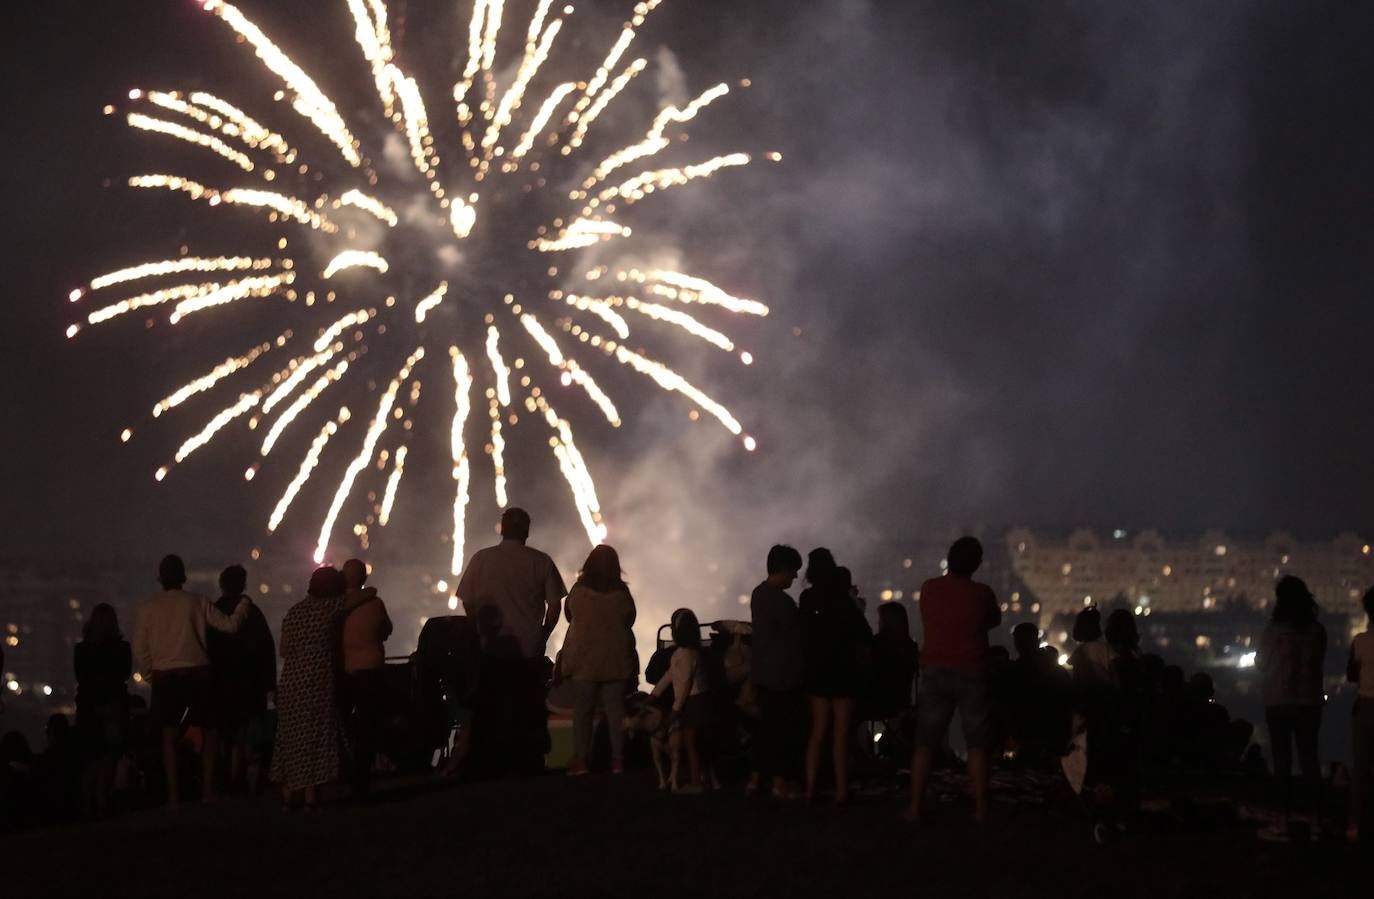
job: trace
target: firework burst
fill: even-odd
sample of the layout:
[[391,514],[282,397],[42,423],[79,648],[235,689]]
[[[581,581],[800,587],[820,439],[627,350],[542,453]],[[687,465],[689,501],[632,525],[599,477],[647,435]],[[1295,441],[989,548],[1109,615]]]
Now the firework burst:
[[[159,419],[200,394],[218,395],[220,406],[154,474],[158,481],[230,429],[249,430],[255,455],[243,475],[251,481],[269,460],[294,473],[265,521],[268,533],[279,528],[306,482],[328,470],[326,448],[353,440],[314,544],[316,562],[337,545],[339,522],[364,477],[379,481],[354,532],[366,548],[368,526],[385,527],[394,516],[422,385],[420,376],[442,379],[452,412],[448,426],[453,485],[452,572],[461,570],[475,446],[485,446],[496,504],[507,504],[506,438],[519,424],[538,429],[567,485],[589,542],[607,536],[595,483],[568,418],[556,411],[526,353],[617,428],[622,409],[590,369],[616,363],[687,399],[754,450],[754,443],[731,412],[666,364],[627,344],[639,322],[654,320],[750,364],[753,358],[707,318],[725,315],[767,316],[768,308],[691,274],[624,264],[579,264],[579,253],[595,247],[607,259],[633,234],[628,208],[650,196],[752,161],[742,152],[670,167],[655,159],[672,145],[666,129],[680,130],[732,88],[718,83],[683,105],[659,110],[639,139],[583,160],[580,150],[614,118],[615,102],[647,66],[645,58],[629,59],[640,25],[664,0],[638,2],[590,76],[551,84],[548,75],[575,8],[536,0],[520,46],[498,74],[498,39],[507,13],[504,0],[473,0],[460,80],[443,90],[444,120],[432,126],[422,85],[400,66],[383,0],[342,0],[354,28],[353,59],[368,67],[376,94],[370,115],[382,123],[373,146],[356,136],[336,102],[244,12],[220,0],[203,0],[204,11],[218,18],[277,81],[274,99],[295,111],[294,133],[206,91],[133,90],[123,114],[128,125],[210,155],[203,176],[143,172],[127,178],[128,188],[176,194],[198,209],[247,218],[261,228],[258,246],[215,254],[187,246],[177,258],[141,262],[95,277],[68,297],[83,310],[67,332],[164,311],[170,325],[268,299],[291,304],[294,327],[268,334],[156,401],[150,413]],[[369,389],[357,409],[335,400],[313,424],[300,424],[328,394],[342,395],[356,379]],[[277,459],[292,428],[315,434],[299,461]],[[417,243],[449,262],[446,267],[413,264]],[[386,151],[399,145],[404,173],[368,155]],[[541,221],[528,221],[531,194],[543,200],[540,211],[564,207]],[[489,259],[474,276],[466,259]],[[436,133],[453,135],[442,155]]]

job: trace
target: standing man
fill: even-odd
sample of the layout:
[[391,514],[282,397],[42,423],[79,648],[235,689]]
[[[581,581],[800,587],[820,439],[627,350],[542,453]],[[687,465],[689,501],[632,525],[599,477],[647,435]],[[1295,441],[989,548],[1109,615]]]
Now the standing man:
[[475,763],[488,771],[506,766],[522,774],[542,772],[547,740],[544,684],[546,679],[545,645],[558,620],[566,590],[556,566],[547,554],[527,546],[531,518],[523,509],[511,507],[501,517],[501,543],[475,552],[462,574],[456,593],[468,616],[475,619],[483,643],[473,727]]
[[[207,646],[216,685],[216,704],[220,721],[219,734],[220,747],[228,761],[228,772],[225,779],[231,790],[244,786],[255,795],[259,790],[264,771],[261,763],[266,754],[262,745],[268,732],[267,699],[275,690],[277,657],[275,642],[266,618],[259,608],[253,605],[236,634],[207,631]],[[224,615],[231,616],[245,596],[247,573],[243,566],[235,564],[224,569],[219,576],[221,595],[214,605]]]
[[800,767],[800,749],[803,738],[804,702],[802,694],[802,619],[797,604],[786,591],[792,586],[802,566],[801,554],[791,546],[775,545],[769,550],[766,561],[767,578],[753,590],[751,601],[752,631],[752,683],[759,719],[754,768],[747,788],[751,792],[758,790],[765,779],[771,777],[772,797],[788,799],[798,798],[797,778]]
[[346,718],[349,728],[353,751],[351,779],[355,799],[365,800],[369,793],[371,771],[374,765],[385,705],[384,667],[385,663],[385,641],[392,633],[392,625],[385,606],[374,588],[365,586],[369,573],[365,563],[357,559],[351,559],[344,563],[342,571],[347,587],[345,595],[346,604],[353,607],[344,620],[342,630],[342,653],[345,676]]
[[161,746],[168,791],[168,809],[179,807],[177,744],[182,724],[202,727],[203,799],[208,802],[216,798],[215,765],[218,746],[215,688],[206,638],[207,626],[228,633],[236,633],[253,607],[246,595],[240,598],[231,614],[225,614],[206,598],[182,590],[187,577],[182,559],[170,554],[160,562],[158,579],[164,591],[143,602],[137,610],[133,650],[140,672],[152,682],[151,717],[161,731]]
[[925,581],[919,595],[925,639],[918,705],[917,742],[911,769],[911,801],[905,817],[914,824],[921,821],[923,793],[934,755],[942,745],[957,707],[967,746],[967,769],[972,784],[976,821],[986,823],[989,814],[990,762],[987,749],[990,719],[988,660],[989,654],[988,631],[1000,624],[1001,612],[991,587],[971,579],[983,560],[983,548],[978,540],[968,535],[955,541],[947,555],[948,574]]

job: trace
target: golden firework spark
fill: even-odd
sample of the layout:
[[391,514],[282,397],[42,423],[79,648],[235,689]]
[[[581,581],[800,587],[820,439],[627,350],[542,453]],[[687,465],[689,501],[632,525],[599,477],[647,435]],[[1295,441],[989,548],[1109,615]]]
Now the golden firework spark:
[[[546,439],[590,543],[605,539],[607,531],[590,466],[575,442],[571,420],[557,413],[525,362],[529,351],[546,360],[573,404],[589,403],[614,427],[622,415],[591,369],[600,366],[614,379],[626,368],[709,414],[751,450],[757,445],[729,409],[630,339],[643,320],[653,336],[678,332],[733,353],[737,346],[719,325],[724,314],[767,316],[768,306],[736,295],[701,276],[638,262],[578,268],[577,254],[593,248],[609,255],[645,240],[621,219],[625,208],[650,196],[751,162],[741,151],[687,164],[667,157],[681,131],[731,88],[717,83],[684,105],[662,107],[648,126],[628,120],[610,136],[619,98],[640,90],[648,62],[629,53],[646,19],[664,0],[638,1],[593,72],[552,75],[572,27],[574,6],[538,0],[509,60],[499,54],[505,0],[471,0],[461,76],[452,89],[453,115],[430,119],[424,84],[404,67],[385,0],[346,0],[355,45],[410,174],[372,161],[385,147],[370,134],[366,150],[333,98],[241,9],[222,0],[200,0],[276,78],[266,87],[284,107],[257,116],[208,91],[132,90],[123,121],[157,140],[180,143],[206,160],[204,173],[135,174],[124,182],[133,189],[181,194],[200,208],[242,207],[280,252],[293,232],[293,254],[261,252],[261,240],[232,255],[194,254],[184,246],[177,257],[140,262],[96,277],[68,293],[73,304],[99,293],[110,298],[69,326],[66,333],[122,320],[136,311],[170,306],[170,325],[196,312],[256,298],[294,303],[292,327],[214,365],[153,404],[152,416],[163,419],[206,414],[155,476],[158,481],[233,426],[264,430],[243,476],[257,485],[272,479],[266,459],[301,450],[293,424],[314,435],[266,521],[275,533],[351,417],[347,404],[321,423],[318,398],[365,390],[371,413],[321,519],[314,557],[325,559],[359,478],[385,476],[385,484],[368,487],[371,514],[349,518],[365,546],[369,525],[391,522],[406,465],[423,464],[420,446],[387,435],[419,424],[420,380],[411,377],[430,347],[449,348],[453,381],[448,461],[454,478],[451,572],[462,569],[472,478],[486,466],[468,445],[474,426],[484,433],[496,503],[508,503],[507,440],[520,433],[522,415],[544,421]],[[518,233],[505,234],[510,257],[490,266],[526,283],[530,272],[547,272],[547,289],[525,288],[527,297],[467,277],[475,254],[464,246],[486,224],[511,220],[510,209],[529,194],[581,204]],[[445,253],[441,278],[414,271],[417,240]],[[572,169],[572,187],[551,187],[544,168],[554,162]],[[564,316],[547,328],[530,307],[548,298]],[[495,321],[500,299],[522,326],[503,336]],[[274,351],[285,357],[277,370],[259,375],[259,359]],[[292,111],[309,126],[302,135],[282,124]],[[598,162],[581,162],[582,147],[596,145]],[[272,185],[223,184],[226,175]],[[486,331],[462,320],[478,309]],[[244,80],[235,94],[263,89]],[[574,260],[567,272],[547,260]],[[474,408],[485,393],[487,418]],[[635,259],[655,256],[634,245]]]

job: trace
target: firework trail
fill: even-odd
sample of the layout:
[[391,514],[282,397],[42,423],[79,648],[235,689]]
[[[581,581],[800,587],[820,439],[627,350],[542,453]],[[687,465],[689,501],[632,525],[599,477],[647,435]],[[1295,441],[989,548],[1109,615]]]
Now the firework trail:
[[[620,406],[590,369],[620,365],[663,390],[685,397],[753,449],[755,443],[729,409],[630,340],[635,326],[649,320],[732,354],[737,344],[709,316],[769,314],[766,305],[732,295],[698,274],[607,265],[582,270],[578,252],[597,247],[604,257],[632,238],[631,226],[610,217],[657,193],[752,162],[741,152],[671,166],[657,159],[687,135],[676,134],[732,88],[715,84],[682,107],[669,105],[645,123],[616,124],[616,104],[649,64],[632,54],[639,28],[663,0],[640,1],[610,42],[602,63],[584,77],[558,81],[549,75],[573,25],[574,6],[534,0],[527,24],[503,32],[515,51],[507,62],[497,46],[509,11],[504,0],[472,0],[459,81],[429,96],[451,104],[441,114],[417,79],[402,68],[384,0],[337,0],[353,26],[354,47],[334,47],[331,57],[367,67],[376,95],[350,126],[340,105],[243,10],[219,0],[200,4],[263,65],[257,87],[278,103],[255,115],[208,91],[132,90],[122,115],[128,126],[204,158],[196,176],[153,172],[128,176],[127,187],[184,198],[195,210],[257,224],[260,234],[220,256],[200,246],[94,277],[67,297],[81,311],[67,333],[166,311],[169,324],[227,315],[225,308],[285,302],[282,325],[169,393],[151,408],[152,417],[185,416],[181,406],[208,394],[219,407],[195,425],[154,477],[161,482],[196,452],[235,428],[258,433],[241,444],[257,449],[243,476],[252,481],[273,451],[284,454],[293,427],[315,434],[274,504],[265,528],[275,533],[309,479],[330,467],[325,450],[353,441],[315,542],[317,562],[338,546],[337,526],[362,478],[379,481],[353,531],[366,548],[369,526],[386,527],[393,517],[411,443],[424,366],[452,386],[448,425],[453,483],[452,574],[461,569],[475,448],[485,446],[496,504],[508,503],[507,438],[534,427],[566,483],[588,540],[595,545],[608,534],[593,479],[568,418],[556,412],[526,356],[545,361],[573,404],[587,402],[614,428],[622,424]],[[418,240],[451,257],[479,239],[479,255],[500,260],[479,278],[428,276],[405,253]],[[389,139],[405,149],[409,175],[371,161]],[[511,210],[534,194],[549,216],[513,227]],[[351,389],[350,403],[301,426],[325,392],[339,400]],[[612,134],[627,128],[644,137],[618,144]],[[577,285],[568,293],[557,281],[561,267]],[[609,151],[584,160],[580,151],[593,145]]]

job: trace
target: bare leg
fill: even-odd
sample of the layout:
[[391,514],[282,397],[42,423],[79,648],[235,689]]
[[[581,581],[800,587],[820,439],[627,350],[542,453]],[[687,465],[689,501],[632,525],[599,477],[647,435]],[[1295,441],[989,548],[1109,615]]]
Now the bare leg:
[[933,753],[931,749],[923,745],[918,744],[913,754],[910,776],[911,780],[911,794],[909,806],[905,814],[906,819],[912,823],[920,823],[922,814],[924,792],[932,763]]
[[805,796],[808,801],[813,800],[815,793],[815,787],[819,772],[820,758],[826,734],[830,724],[831,702],[825,698],[812,697],[811,702],[812,717],[811,732],[808,740],[805,763]]
[[990,775],[990,763],[987,751],[983,749],[968,749],[967,768],[972,788],[976,821],[980,824],[986,824],[988,820],[989,810]]
[[203,778],[202,789],[203,802],[215,801],[218,797],[217,785],[215,779],[219,749],[219,739],[217,730],[207,728],[203,731],[202,760],[202,774]]
[[848,802],[848,790],[847,767],[851,719],[854,699],[846,698],[833,701],[834,716],[833,727],[832,754],[835,782],[835,798],[838,803]]
[[668,748],[670,760],[670,767],[669,784],[671,789],[675,790],[681,785],[680,770],[682,751],[682,734],[680,728],[673,728],[670,732],[668,739]]
[[163,762],[168,795],[167,806],[170,810],[178,808],[180,801],[177,751],[178,729],[174,727],[163,727],[161,741]]
[[651,738],[651,749],[654,766],[658,777],[658,786],[660,790],[668,789],[671,785],[669,780],[667,758],[668,752],[665,739],[656,735]]

